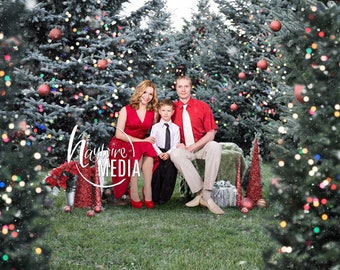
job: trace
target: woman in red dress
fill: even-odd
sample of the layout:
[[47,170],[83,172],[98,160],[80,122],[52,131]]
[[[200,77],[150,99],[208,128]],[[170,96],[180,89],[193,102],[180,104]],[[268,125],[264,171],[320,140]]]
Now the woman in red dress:
[[139,197],[137,181],[141,170],[143,174],[144,184],[143,190],[144,203],[147,208],[153,208],[154,204],[152,200],[152,190],[151,186],[152,174],[159,162],[157,155],[153,147],[155,141],[155,137],[146,137],[148,131],[151,129],[152,125],[158,121],[158,116],[155,109],[158,102],[155,84],[148,80],[140,82],[131,98],[129,104],[125,106],[120,110],[116,128],[115,136],[111,140],[109,144],[110,156],[110,164],[112,177],[112,181],[114,185],[113,192],[115,198],[120,198],[126,191],[130,185],[129,193],[131,205],[135,208],[142,208],[143,204]]

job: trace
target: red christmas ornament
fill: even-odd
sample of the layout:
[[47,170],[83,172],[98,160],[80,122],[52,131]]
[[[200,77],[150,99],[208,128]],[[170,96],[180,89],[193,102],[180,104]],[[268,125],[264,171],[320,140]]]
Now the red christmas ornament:
[[249,212],[248,208],[244,207],[241,209],[242,214],[243,213],[248,213]]
[[236,111],[238,109],[238,105],[235,103],[234,103],[230,105],[230,109],[233,111]]
[[67,213],[71,212],[71,206],[68,205],[64,207],[64,212],[68,212]]
[[10,37],[4,42],[8,43],[13,44],[16,46],[20,46],[22,45],[22,41],[16,37]]
[[296,84],[298,85],[294,85],[294,93],[296,98],[300,103],[304,103],[304,100],[302,94],[305,93],[305,86],[300,84]]
[[38,88],[38,94],[41,96],[46,96],[50,93],[50,89],[49,85],[45,84],[41,84]]
[[4,55],[4,60],[7,62],[11,60],[11,55],[7,54]]
[[101,211],[101,207],[99,206],[95,206],[94,209],[95,214],[96,213],[100,213]]
[[98,61],[97,66],[99,70],[103,70],[106,69],[108,64],[106,60],[104,59],[102,59]]
[[251,199],[246,197],[242,199],[241,202],[241,207],[243,208],[247,208],[249,210],[253,209],[253,208],[255,205],[254,201]]
[[280,31],[282,26],[280,21],[276,20],[275,20],[271,22],[270,25],[270,29],[275,32],[279,31],[279,29]]
[[60,39],[62,35],[62,31],[58,28],[53,28],[49,33],[49,38],[50,38],[54,41],[56,41]]
[[90,217],[96,216],[95,215],[95,214],[94,210],[88,210],[87,212],[87,216]]
[[246,73],[245,72],[241,72],[238,74],[238,78],[241,80],[247,79],[246,78]]
[[13,139],[20,140],[24,138],[25,134],[25,132],[21,130],[17,131],[15,131],[11,136]]
[[262,70],[263,70],[267,69],[268,65],[267,61],[264,59],[262,59],[257,62],[257,67]]
[[259,154],[258,145],[258,139],[256,138],[254,143],[253,150],[252,158],[250,168],[249,179],[247,188],[246,193],[246,197],[250,199],[254,202],[259,201],[257,200],[262,199],[262,187],[261,183],[260,166]]

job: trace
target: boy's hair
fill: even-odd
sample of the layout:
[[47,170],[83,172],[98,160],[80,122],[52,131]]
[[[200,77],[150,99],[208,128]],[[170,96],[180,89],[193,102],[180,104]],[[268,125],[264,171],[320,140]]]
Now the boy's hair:
[[164,99],[160,101],[159,101],[158,105],[158,109],[162,108],[161,107],[166,105],[171,107],[174,108],[174,104],[172,100],[170,99]]

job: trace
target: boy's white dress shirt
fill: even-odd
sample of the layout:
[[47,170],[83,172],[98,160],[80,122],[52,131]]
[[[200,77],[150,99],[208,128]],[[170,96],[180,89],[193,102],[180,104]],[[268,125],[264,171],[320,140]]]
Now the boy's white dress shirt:
[[[163,152],[159,149],[164,149],[165,147],[165,143],[166,125],[163,124],[165,123],[162,118],[159,122],[153,125],[151,131],[150,136],[154,137],[155,138],[155,142],[153,146],[157,154],[158,155]],[[169,125],[170,133],[170,149],[166,152],[170,154],[172,150],[176,148],[177,144],[181,143],[180,142],[180,132],[179,127],[170,120],[171,121],[167,122]]]

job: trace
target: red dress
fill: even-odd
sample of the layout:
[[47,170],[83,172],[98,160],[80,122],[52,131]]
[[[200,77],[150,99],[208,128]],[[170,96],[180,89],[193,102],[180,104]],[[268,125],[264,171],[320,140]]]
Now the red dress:
[[[123,196],[127,189],[133,172],[137,172],[141,174],[141,170],[138,166],[138,162],[142,156],[149,156],[154,158],[154,165],[153,170],[156,168],[159,162],[157,154],[150,142],[132,142],[128,141],[126,142],[118,139],[114,136],[109,143],[111,174],[112,178],[114,198],[119,198]],[[127,118],[124,131],[127,135],[142,139],[145,138],[147,133],[152,128],[155,111],[147,111],[143,123],[140,119],[136,110],[129,105],[126,106]]]

